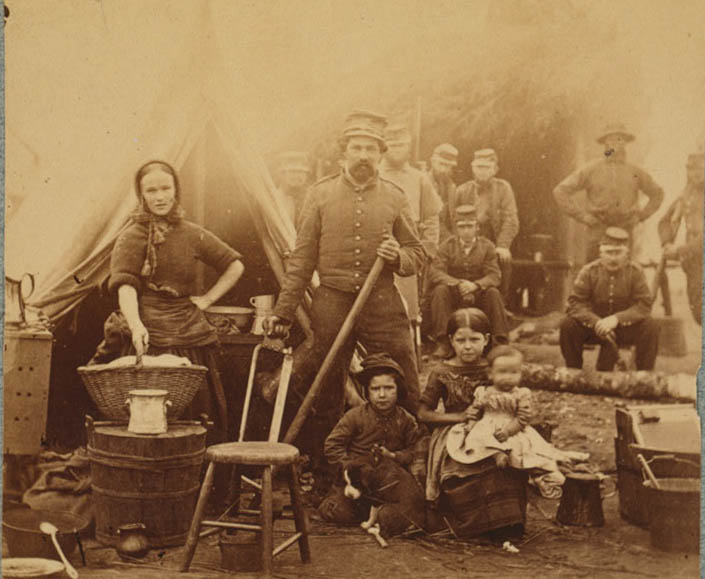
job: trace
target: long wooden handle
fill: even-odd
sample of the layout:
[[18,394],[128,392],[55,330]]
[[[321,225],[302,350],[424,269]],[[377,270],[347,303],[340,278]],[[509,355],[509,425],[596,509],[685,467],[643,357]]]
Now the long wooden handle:
[[292,444],[298,435],[323,384],[324,379],[341,348],[349,336],[359,315],[384,267],[385,263],[382,258],[377,257],[360,291],[344,321],[313,382],[295,416],[283,440],[286,443]]
[[655,476],[648,463],[640,452],[637,456],[637,459],[640,463],[650,481],[655,489],[659,489],[660,491],[660,486]]

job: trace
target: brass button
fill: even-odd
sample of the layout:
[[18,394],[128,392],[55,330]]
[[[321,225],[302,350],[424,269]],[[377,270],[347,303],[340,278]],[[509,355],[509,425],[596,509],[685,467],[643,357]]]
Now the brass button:
[[361,250],[358,248],[357,247],[354,251],[355,254],[360,254]]
[[356,266],[360,266],[361,264],[361,262],[360,261],[356,261],[355,264]]
[[356,285],[355,288],[356,291],[358,291],[362,288],[358,285]]
[[360,215],[362,214],[362,210],[361,209],[357,209],[356,212],[359,216]]
[[356,241],[360,241],[361,240],[361,236],[360,235],[356,235],[355,238]]
[[358,196],[357,200],[361,202],[362,200],[363,202],[363,198],[360,196]]
[[360,277],[360,273],[356,272],[354,275],[355,278],[359,278]]
[[360,222],[356,222],[355,225],[355,227],[359,227],[357,228],[361,227],[361,223]]

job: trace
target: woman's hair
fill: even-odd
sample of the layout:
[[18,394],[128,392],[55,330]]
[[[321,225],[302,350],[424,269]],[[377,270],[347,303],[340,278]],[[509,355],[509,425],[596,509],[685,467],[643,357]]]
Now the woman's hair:
[[176,171],[169,163],[158,160],[152,160],[142,165],[137,171],[135,175],[135,192],[139,200],[142,201],[141,182],[144,176],[154,171],[162,171],[172,176],[174,183],[176,201],[180,202],[180,186],[178,177]]
[[490,334],[490,327],[488,318],[479,308],[463,308],[455,311],[450,317],[447,323],[447,335],[451,338],[461,328],[469,328],[474,331],[486,334]]
[[491,350],[487,356],[487,361],[491,366],[496,358],[505,357],[509,357],[518,358],[519,360],[523,360],[523,354],[519,350],[512,346],[506,345],[500,345],[495,347]]

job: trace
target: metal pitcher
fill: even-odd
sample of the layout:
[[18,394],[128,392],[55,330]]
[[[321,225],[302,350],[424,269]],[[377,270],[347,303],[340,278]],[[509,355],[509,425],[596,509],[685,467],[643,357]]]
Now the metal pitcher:
[[[35,283],[34,276],[29,273],[25,273],[20,280],[15,280],[9,277],[5,276],[5,325],[19,327],[25,325],[25,300],[31,296],[35,288]],[[23,285],[26,278],[30,278],[31,286],[29,290],[26,294],[23,289]]]
[[162,434],[167,432],[167,411],[172,402],[166,399],[168,390],[153,389],[129,390],[130,398],[124,402],[129,406],[130,418],[127,431],[138,434]]

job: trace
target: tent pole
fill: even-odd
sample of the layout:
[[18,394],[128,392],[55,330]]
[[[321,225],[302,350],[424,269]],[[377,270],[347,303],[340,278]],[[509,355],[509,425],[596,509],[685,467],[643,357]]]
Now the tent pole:
[[[205,228],[205,200],[206,178],[206,143],[204,134],[197,142],[194,148],[195,174],[195,189],[194,218],[197,224]],[[205,290],[205,268],[201,260],[196,260],[196,291],[197,295],[202,295]]]

